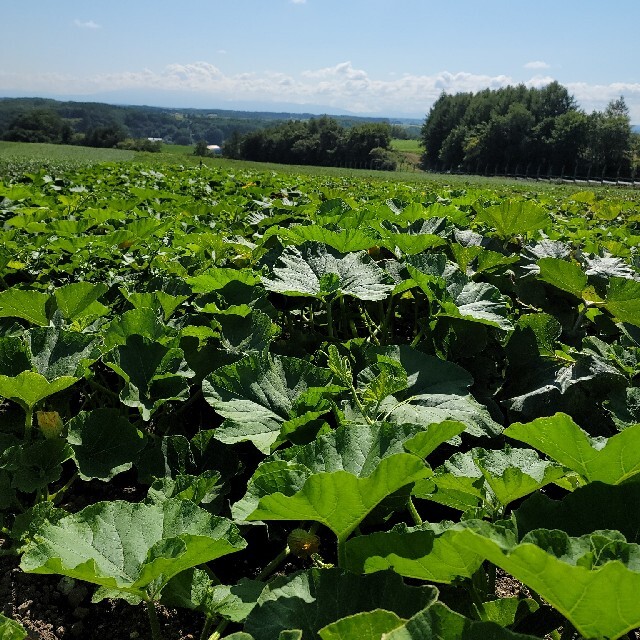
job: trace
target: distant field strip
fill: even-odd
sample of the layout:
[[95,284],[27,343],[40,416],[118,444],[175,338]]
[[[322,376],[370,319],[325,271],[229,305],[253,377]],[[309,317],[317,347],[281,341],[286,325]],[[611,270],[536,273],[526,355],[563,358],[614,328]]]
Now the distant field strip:
[[22,160],[70,161],[85,164],[116,161],[128,161],[134,158],[135,152],[129,150],[109,149],[40,143],[27,143],[0,141],[0,159],[5,160],[11,159]]
[[391,149],[398,151],[411,153],[422,154],[424,149],[420,144],[420,140],[411,140],[393,139],[391,143]]

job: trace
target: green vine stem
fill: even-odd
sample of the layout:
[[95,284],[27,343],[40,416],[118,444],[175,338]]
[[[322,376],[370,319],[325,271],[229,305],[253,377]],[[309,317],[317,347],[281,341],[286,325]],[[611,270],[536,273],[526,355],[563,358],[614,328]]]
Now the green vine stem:
[[31,406],[26,409],[25,426],[25,440],[27,443],[31,441],[32,435],[33,411],[33,406]]
[[47,500],[54,503],[57,499],[65,494],[77,480],[80,477],[77,471],[62,487],[55,492],[48,495]]
[[348,317],[348,313],[346,307],[344,296],[339,296],[340,311],[339,326],[339,330],[344,333],[344,323]]
[[423,525],[423,521],[418,512],[413,501],[411,496],[409,496],[408,501],[408,506],[409,512],[415,524],[415,525]]
[[222,620],[218,626],[214,631],[209,638],[209,640],[219,640],[222,638],[222,634],[230,622],[227,620]]
[[588,308],[586,304],[585,304],[583,309],[579,313],[575,322],[570,332],[572,335],[576,335],[586,315]]
[[382,328],[382,341],[386,344],[390,343],[393,331],[393,322],[395,302],[393,292],[389,299],[386,312],[383,323]]
[[329,338],[333,339],[334,335],[333,317],[332,310],[332,302],[329,298],[325,302],[326,313],[327,319],[327,326],[328,334]]
[[373,425],[374,421],[370,418],[358,395],[357,391],[355,387],[352,382],[351,387],[352,396],[357,407],[361,414],[365,419],[369,425]]
[[259,581],[266,580],[280,565],[286,558],[290,552],[288,544],[258,575],[255,579]]
[[338,567],[345,570],[346,564],[346,539],[338,538],[337,548],[338,562]]
[[113,391],[94,379],[89,379],[88,381],[90,386],[96,390],[101,392],[105,394],[110,398],[119,401],[119,396]]
[[145,601],[146,606],[153,640],[162,640],[162,636],[158,617],[154,602],[152,601]]
[[211,616],[207,616],[200,636],[200,640],[207,640],[213,624],[213,619]]

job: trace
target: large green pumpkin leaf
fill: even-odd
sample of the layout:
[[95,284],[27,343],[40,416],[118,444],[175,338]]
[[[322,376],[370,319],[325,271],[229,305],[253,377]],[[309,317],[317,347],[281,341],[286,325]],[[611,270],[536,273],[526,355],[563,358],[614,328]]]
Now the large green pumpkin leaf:
[[476,216],[476,221],[494,228],[498,236],[504,239],[508,239],[520,234],[542,230],[550,223],[550,218],[548,213],[538,205],[530,200],[505,200],[498,205],[481,209]]
[[454,393],[443,394],[419,394],[402,401],[390,396],[383,401],[380,406],[380,412],[385,419],[400,424],[419,424],[423,425],[448,421],[460,422],[466,425],[465,432],[476,437],[492,436],[500,433],[501,427],[491,417],[487,409],[475,400],[472,395],[468,393],[459,395]]
[[428,233],[420,234],[394,233],[387,233],[377,243],[397,254],[399,258],[408,255],[413,255],[437,248],[446,245],[446,240],[437,235]]
[[137,504],[119,501],[97,503],[62,519],[55,524],[44,522],[33,541],[28,544],[21,561],[22,570],[32,573],[59,574],[93,583],[124,595],[128,594],[144,600],[156,600],[167,581],[180,572],[242,549],[247,545],[231,521],[211,515],[189,501],[169,500],[159,505]]
[[217,513],[215,503],[223,494],[220,471],[207,470],[197,476],[189,474],[177,474],[175,478],[167,477],[156,478],[148,491],[146,502],[159,503],[172,498],[177,498],[183,500],[188,500],[198,505],[207,505],[207,510],[212,513]]
[[13,377],[32,368],[31,358],[27,348],[22,339],[18,337],[0,337],[0,374]]
[[282,429],[288,422],[311,412],[322,402],[322,389],[330,383],[332,375],[330,371],[316,367],[307,361],[289,357],[275,357],[264,354],[248,356],[236,363],[218,369],[204,379],[202,386],[205,399],[226,420],[216,433],[216,439],[228,444],[250,440],[262,453],[269,453],[272,445],[276,442]]
[[74,321],[84,317],[100,317],[108,314],[109,308],[97,301],[102,295],[108,291],[108,286],[102,283],[96,284],[85,282],[77,282],[55,289],[55,296],[58,309],[66,320]]
[[232,316],[221,316],[217,319],[221,327],[221,344],[225,351],[235,355],[246,355],[250,353],[262,352],[268,349],[270,343],[280,332],[280,328],[266,314],[254,309],[250,314],[244,317]]
[[220,616],[227,620],[235,622],[243,622],[253,609],[266,583],[256,580],[240,579],[236,585],[226,585],[216,584],[207,572],[201,569],[194,568],[181,572],[169,581],[162,593],[161,602],[167,606],[187,608],[200,611],[209,617]]
[[533,359],[525,363],[519,362],[509,366],[502,392],[506,404],[515,417],[523,419],[532,419],[549,412],[549,407],[566,408],[567,411],[576,406],[589,414],[589,407],[593,407],[591,398],[606,397],[611,391],[625,386],[626,380],[619,370],[601,357],[592,353],[572,351],[568,357],[543,358]]
[[43,375],[50,381],[63,376],[81,377],[88,366],[99,358],[98,340],[95,336],[64,330],[57,327],[34,328],[27,333],[27,343],[31,352],[31,360],[37,371]]
[[404,624],[388,633],[383,634],[380,640],[534,640],[534,636],[520,634],[504,628],[494,622],[471,620],[450,609],[440,602],[435,603],[416,614]]
[[386,273],[373,262],[366,252],[355,252],[342,255],[320,243],[308,242],[299,248],[294,246],[287,247],[280,258],[283,267],[274,267],[272,279],[262,277],[262,283],[266,289],[287,295],[298,296],[307,296],[320,298],[339,293],[363,300],[383,300],[389,296],[393,288]]
[[466,425],[466,432],[474,436],[496,435],[501,432],[501,426],[494,422],[486,408],[479,404],[468,391],[473,382],[473,378],[467,371],[458,365],[418,351],[406,345],[396,346],[373,348],[367,351],[368,358],[390,358],[399,362],[407,373],[406,390],[399,394],[387,397],[380,403],[379,412],[386,420],[399,424],[415,424],[426,425],[448,421],[458,421]]
[[47,326],[49,322],[46,305],[50,297],[43,293],[37,291],[12,288],[0,293],[0,317],[14,317],[24,319],[33,324],[43,326]]
[[516,370],[526,368],[530,362],[534,362],[542,356],[555,357],[556,346],[562,332],[562,326],[556,318],[546,313],[530,313],[519,317],[514,331],[509,338],[506,346],[506,350],[510,365]]
[[[383,458],[405,452],[404,443],[412,441],[413,435],[423,433],[424,427],[420,425],[398,425],[386,423],[375,423],[374,425],[362,424],[344,425],[335,430],[323,435],[306,445],[290,447],[274,454],[266,461],[258,466],[248,483],[246,495],[232,507],[234,518],[244,520],[258,505],[260,498],[277,492],[290,496],[301,490],[305,482],[312,474],[345,471],[361,479],[373,473]],[[441,425],[431,425],[427,430],[439,429]]]
[[613,277],[610,279],[604,306],[612,315],[620,321],[631,324],[636,326],[640,326],[640,282],[623,278]]
[[372,611],[357,613],[330,624],[319,630],[318,634],[321,640],[352,640],[356,638],[360,640],[379,640],[384,634],[397,628],[405,621],[394,613],[381,609],[376,609]]
[[408,618],[437,599],[437,590],[432,586],[412,587],[406,586],[398,575],[388,572],[365,576],[343,573],[336,569],[313,569],[274,579],[263,591],[256,606],[247,618],[244,629],[256,640],[274,640],[282,630],[301,629],[304,638],[316,638],[320,630],[329,624],[353,614],[381,609],[392,612],[402,618]]
[[499,328],[504,331],[513,331],[513,326],[508,318],[508,311],[505,298],[496,287],[487,283],[470,282],[461,286],[456,284],[449,285],[447,289],[451,297],[451,301],[445,300],[441,303],[443,310],[439,315],[457,318]]
[[452,539],[454,543],[481,555],[535,591],[569,620],[584,638],[618,638],[640,625],[640,604],[637,595],[640,585],[640,547],[627,543],[619,532],[601,531],[573,539],[562,531],[541,529],[530,532],[519,543],[509,530],[480,521],[469,521]]
[[102,408],[87,412],[81,412],[68,423],[67,441],[71,446],[80,477],[85,480],[98,479],[106,481],[118,474],[131,468],[145,444],[145,437],[130,422],[121,416],[118,410]]
[[513,330],[513,326],[508,318],[507,299],[496,287],[488,283],[471,281],[451,262],[441,253],[426,257],[418,256],[408,261],[407,269],[413,280],[424,292],[437,309],[436,315],[458,318],[491,326],[507,331]]
[[553,500],[541,493],[535,493],[528,498],[513,512],[520,538],[532,530],[541,528],[558,529],[577,537],[599,530],[615,530],[621,532],[629,542],[640,543],[640,484],[635,482],[626,483],[621,485],[610,485],[595,481],[579,488],[559,500]]
[[104,363],[124,379],[125,385],[120,394],[120,400],[127,406],[138,408],[144,420],[148,421],[153,413],[161,406],[171,400],[183,401],[188,397],[189,389],[187,379],[195,375],[184,359],[184,352],[178,348],[170,348],[135,334],[128,337],[125,345],[118,346],[103,358]]
[[368,359],[374,362],[381,358],[397,360],[407,373],[407,391],[413,396],[437,394],[464,394],[473,383],[473,378],[465,369],[456,364],[422,352],[407,345],[392,345],[385,347],[373,347],[368,349],[366,353]]
[[420,425],[399,425],[387,423],[376,423],[372,425],[356,424],[343,426],[319,437],[309,444],[291,447],[273,455],[272,459],[303,465],[313,473],[338,471],[343,470],[359,477],[364,477],[372,473],[383,458],[398,453],[405,453],[404,443],[411,442],[416,434],[431,432],[431,429],[437,430],[441,425],[431,425],[427,427]]
[[474,461],[483,474],[486,481],[502,506],[506,506],[515,500],[530,494],[546,485],[557,481],[566,475],[567,470],[553,462],[541,460],[536,452],[530,449],[508,448],[502,451],[478,449],[474,450]]
[[419,526],[410,528],[405,525],[398,525],[388,532],[380,532],[351,538],[346,544],[347,569],[356,573],[372,573],[391,569],[402,576],[434,582],[450,583],[461,577],[471,577],[481,564],[484,559],[473,551],[465,550],[450,542],[448,533],[451,523],[434,524],[426,523]]
[[430,425],[426,430],[420,432],[405,442],[404,445],[406,450],[424,459],[433,452],[440,445],[454,438],[466,430],[467,426],[463,422],[448,420],[442,422]]
[[250,270],[244,269],[240,270],[232,268],[215,267],[199,275],[185,279],[191,287],[194,293],[208,293],[222,289],[232,282],[240,282],[252,287],[259,283],[259,277]]
[[58,480],[62,473],[62,464],[72,457],[72,451],[68,444],[60,438],[45,440],[40,440],[30,443],[24,443],[6,448],[0,456],[0,469],[5,469],[9,471],[11,476],[11,487],[26,493],[31,493],[44,488],[49,484]]
[[50,381],[39,373],[31,371],[25,371],[15,376],[10,376],[0,375],[0,396],[16,401],[25,409],[31,409],[41,400],[67,388],[74,384],[79,379],[71,376],[61,376]]
[[136,309],[145,308],[150,308],[157,312],[161,312],[165,322],[169,319],[174,312],[184,301],[189,297],[185,295],[172,295],[164,291],[159,291],[140,293],[138,292],[130,293],[125,290],[123,293],[127,299]]
[[463,273],[469,276],[479,273],[494,273],[504,271],[508,265],[518,262],[519,256],[515,255],[509,256],[490,250],[478,245],[463,246],[457,243],[451,243],[450,248],[454,258]]
[[367,250],[377,243],[376,238],[366,234],[359,229],[343,229],[339,231],[334,231],[312,223],[311,225],[299,225],[287,228],[271,227],[265,234],[265,239],[272,235],[276,235],[288,244],[300,245],[306,242],[312,242],[325,244],[340,253],[345,253]]
[[488,498],[486,481],[474,458],[474,450],[462,453],[458,451],[434,471],[434,475],[426,481],[416,483],[413,494],[418,497],[430,500],[464,512],[470,509],[480,507]]
[[514,423],[504,431],[504,435],[528,444],[581,475],[588,481],[599,481],[611,484],[619,484],[637,476],[640,472],[640,425],[635,425],[609,438],[592,438],[584,431],[566,414],[558,413],[551,417],[537,419],[529,423]]
[[546,257],[538,261],[538,266],[540,270],[538,278],[552,285],[561,290],[572,294],[578,298],[581,298],[584,290],[587,286],[588,282],[587,276],[579,265],[573,263],[565,260],[551,257]]
[[248,520],[300,520],[320,522],[332,530],[340,542],[345,540],[368,514],[375,507],[385,498],[404,486],[429,475],[430,471],[419,458],[409,454],[400,453],[382,459],[373,472],[368,476],[360,478],[346,471],[317,473],[308,477],[300,491],[290,496],[280,493],[275,493],[261,498],[257,509],[248,516]]
[[123,314],[112,321],[104,331],[103,337],[104,341],[104,350],[108,351],[119,345],[125,345],[130,336],[134,335],[138,335],[153,341],[162,342],[172,335],[170,329],[162,323],[153,309],[146,308],[128,310]]

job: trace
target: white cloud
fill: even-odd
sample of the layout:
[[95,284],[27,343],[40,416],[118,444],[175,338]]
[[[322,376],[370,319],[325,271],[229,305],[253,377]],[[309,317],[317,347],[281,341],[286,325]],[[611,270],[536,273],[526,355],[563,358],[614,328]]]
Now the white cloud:
[[308,0],[290,0],[292,4],[306,4],[306,1]]
[[536,75],[525,82],[525,86],[537,88],[541,88],[549,84],[555,80],[552,76],[544,76]]
[[624,83],[616,82],[606,85],[593,85],[583,82],[574,82],[565,84],[570,93],[574,96],[581,106],[585,111],[601,110],[606,106],[608,102],[623,96],[629,108],[632,123],[636,124],[640,123],[640,83]]
[[522,66],[527,69],[531,69],[538,70],[551,68],[549,64],[543,61],[531,61]]
[[95,21],[91,20],[87,21],[83,21],[76,19],[73,23],[76,27],[84,29],[100,29],[101,25],[97,24]]
[[[485,88],[495,89],[519,83],[520,79],[505,75],[489,75],[444,71],[431,75],[413,75],[407,74],[379,79],[347,62],[319,69],[308,70],[296,75],[281,72],[228,74],[209,62],[174,63],[160,70],[146,69],[84,77],[62,74],[45,73],[29,75],[0,71],[0,93],[90,96],[97,93],[133,90],[191,92],[200,98],[205,96],[212,105],[232,101],[288,102],[302,107],[313,104],[365,113],[391,114],[398,113],[425,114],[441,93],[476,92]],[[640,83],[613,83],[605,85],[595,85],[584,82],[564,83],[585,111],[602,110],[611,99],[624,95],[634,123],[640,123]],[[555,79],[547,75],[535,75],[525,82],[526,86],[541,87]]]

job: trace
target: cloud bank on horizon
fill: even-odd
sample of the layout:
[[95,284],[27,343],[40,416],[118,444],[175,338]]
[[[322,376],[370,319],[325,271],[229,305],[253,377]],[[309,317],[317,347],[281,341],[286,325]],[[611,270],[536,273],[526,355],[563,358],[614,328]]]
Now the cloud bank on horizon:
[[[135,91],[138,96],[147,91],[151,100],[155,92],[176,92],[184,102],[184,94],[210,99],[212,108],[231,101],[257,101],[297,105],[318,104],[355,113],[383,115],[414,114],[419,117],[426,113],[441,93],[476,92],[486,88],[495,89],[519,83],[508,75],[491,75],[443,71],[433,75],[406,74],[388,79],[381,79],[347,61],[332,66],[304,71],[298,74],[279,72],[252,72],[229,74],[209,62],[200,61],[191,63],[173,63],[159,70],[146,69],[84,76],[65,73],[43,73],[24,75],[0,69],[0,93],[86,96],[87,100],[96,94]],[[634,122],[640,122],[640,82],[613,82],[609,84],[593,84],[585,82],[563,83],[585,111],[600,110],[610,101],[624,94]],[[523,83],[527,86],[541,87],[555,80],[553,75],[536,73]],[[534,72],[548,71],[551,66],[542,61],[531,61],[522,66]],[[91,21],[81,27],[92,29],[100,27]],[[184,107],[189,105],[177,104],[168,106]]]

